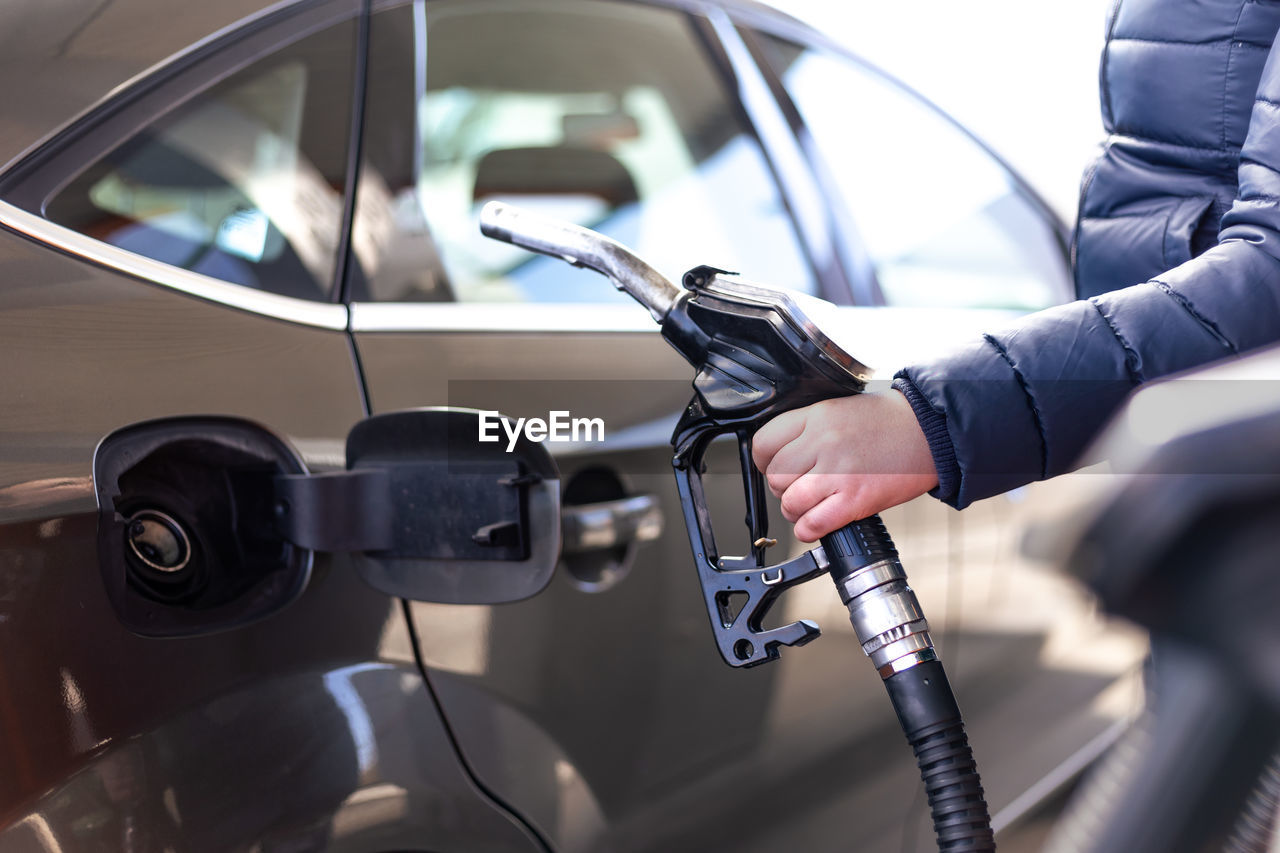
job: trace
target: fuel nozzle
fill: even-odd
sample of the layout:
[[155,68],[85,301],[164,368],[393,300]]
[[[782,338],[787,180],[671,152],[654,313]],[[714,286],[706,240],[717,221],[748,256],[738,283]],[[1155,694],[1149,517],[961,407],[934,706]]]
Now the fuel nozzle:
[[[872,372],[827,336],[792,294],[738,280],[709,266],[687,272],[683,292],[631,252],[609,238],[568,223],[548,220],[493,202],[481,211],[481,230],[489,236],[600,272],[646,307],[662,329],[663,337],[694,367],[693,398],[677,422],[672,440],[676,481],[699,581],[719,651],[730,666],[746,668],[777,659],[779,648],[800,646],[819,636],[819,627],[808,619],[766,629],[761,622],[782,591],[826,572],[834,579],[862,647],[881,676],[918,763],[927,792],[941,852],[985,853],[994,850],[990,819],[960,713],[930,637],[928,625],[883,523],[875,516],[855,522],[823,538],[821,547],[774,566],[766,565],[767,521],[763,477],[751,461],[750,440],[757,429],[773,417],[818,401],[862,392]],[[714,439],[730,435],[737,437],[746,492],[747,526],[754,549],[748,557],[728,557],[718,554],[702,483],[702,462]],[[736,615],[725,605],[728,595],[747,596]]]
[[666,318],[681,293],[679,288],[624,246],[608,237],[569,222],[540,216],[527,210],[494,201],[486,204],[480,212],[480,227],[483,235],[536,252],[561,259],[573,265],[594,270],[606,276],[615,287],[626,292],[648,309],[652,317],[660,323]]

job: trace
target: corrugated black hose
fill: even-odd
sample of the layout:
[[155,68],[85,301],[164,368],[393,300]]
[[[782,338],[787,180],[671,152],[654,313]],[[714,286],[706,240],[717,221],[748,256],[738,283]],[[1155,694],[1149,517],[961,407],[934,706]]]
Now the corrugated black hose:
[[821,539],[833,579],[848,610],[857,637],[883,679],[901,726],[917,760],[930,807],[939,850],[946,853],[953,851],[995,851],[995,844],[987,804],[959,709],[942,666],[934,650],[927,623],[907,579],[891,538],[879,516],[872,516],[836,531]]

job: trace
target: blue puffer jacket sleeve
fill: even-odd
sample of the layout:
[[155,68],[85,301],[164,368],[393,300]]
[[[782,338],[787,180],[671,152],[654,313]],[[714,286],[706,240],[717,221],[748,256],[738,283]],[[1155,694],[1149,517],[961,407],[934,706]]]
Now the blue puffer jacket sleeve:
[[1132,388],[1143,381],[1280,341],[1280,47],[1273,45],[1263,71],[1238,167],[1238,195],[1222,222],[1218,243],[1199,256],[1147,282],[1042,311],[1001,332],[989,334],[942,359],[905,368],[897,376],[894,385],[908,397],[930,441],[940,478],[934,495],[958,508],[1030,481],[1066,472]]

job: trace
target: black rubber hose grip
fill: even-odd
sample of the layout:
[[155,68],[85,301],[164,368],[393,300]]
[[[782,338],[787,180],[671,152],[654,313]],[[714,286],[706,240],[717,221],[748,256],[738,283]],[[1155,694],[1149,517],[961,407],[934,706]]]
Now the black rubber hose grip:
[[940,661],[919,664],[886,679],[885,684],[906,737],[914,752],[925,788],[940,851],[995,851],[995,846],[988,808],[959,710]]
[[837,582],[858,569],[886,559],[897,559],[898,555],[896,548],[882,521],[877,514],[867,518],[853,522],[823,537],[820,542],[833,566],[833,577]]

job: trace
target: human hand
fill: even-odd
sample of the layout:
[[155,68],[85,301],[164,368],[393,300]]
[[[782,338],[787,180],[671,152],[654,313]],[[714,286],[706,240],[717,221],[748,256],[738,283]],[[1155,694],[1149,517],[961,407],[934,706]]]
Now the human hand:
[[899,391],[893,390],[827,400],[779,415],[759,429],[753,438],[753,458],[775,496],[780,497],[783,516],[794,524],[797,538],[810,543],[854,520],[859,520],[923,494],[937,486],[938,480],[930,449],[909,402]]

